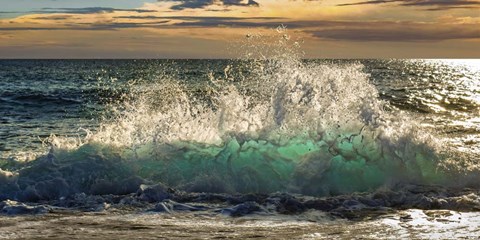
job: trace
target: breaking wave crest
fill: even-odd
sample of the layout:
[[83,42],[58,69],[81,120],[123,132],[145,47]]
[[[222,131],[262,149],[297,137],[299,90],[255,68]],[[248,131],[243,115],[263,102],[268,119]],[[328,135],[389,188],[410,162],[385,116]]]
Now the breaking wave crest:
[[379,94],[359,64],[329,64],[303,60],[293,50],[289,38],[284,36],[276,43],[274,54],[263,59],[232,60],[222,73],[213,72],[207,75],[204,82],[182,82],[169,75],[159,76],[158,82],[135,85],[129,92],[129,100],[111,109],[111,117],[83,139],[69,139],[54,137],[50,139],[51,148],[49,153],[31,162],[12,166],[8,171],[0,171],[1,197],[27,200],[52,199],[80,192],[91,194],[124,194],[137,191],[139,184],[161,182],[171,187],[192,192],[243,193],[261,193],[286,192],[320,196],[329,196],[364,191],[372,191],[383,187],[392,188],[399,184],[412,184],[454,186],[466,186],[474,180],[453,167],[454,157],[440,138],[436,137],[421,125],[419,121],[379,99]]

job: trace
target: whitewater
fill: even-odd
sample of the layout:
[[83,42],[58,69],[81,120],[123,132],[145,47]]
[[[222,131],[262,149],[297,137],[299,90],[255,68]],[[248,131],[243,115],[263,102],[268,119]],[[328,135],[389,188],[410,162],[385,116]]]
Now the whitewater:
[[480,70],[477,60],[304,60],[299,43],[290,37],[283,28],[273,37],[249,35],[241,47],[244,54],[236,60],[204,60],[0,61],[1,95],[0,195],[0,238],[36,238],[38,230],[47,238],[103,238],[126,237],[205,238],[222,237],[245,238],[293,238],[308,239],[365,237],[370,238],[429,238],[478,237],[480,200],[478,159],[480,140],[478,114],[480,110]]

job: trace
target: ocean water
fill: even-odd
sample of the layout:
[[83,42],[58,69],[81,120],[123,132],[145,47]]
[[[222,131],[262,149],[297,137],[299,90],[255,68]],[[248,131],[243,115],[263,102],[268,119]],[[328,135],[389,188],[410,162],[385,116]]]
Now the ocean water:
[[385,59],[355,60],[303,60],[290,52],[269,58],[237,60],[0,60],[0,225],[0,238],[39,238],[67,238],[163,237],[170,238],[288,238],[311,239],[364,237],[369,238],[436,238],[479,237],[480,201],[479,193],[480,115],[480,60]]

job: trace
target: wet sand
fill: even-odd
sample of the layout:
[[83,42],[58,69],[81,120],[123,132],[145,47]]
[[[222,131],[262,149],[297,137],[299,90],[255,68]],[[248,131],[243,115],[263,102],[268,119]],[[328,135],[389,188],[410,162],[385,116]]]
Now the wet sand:
[[158,213],[108,211],[93,213],[61,211],[40,215],[14,216],[0,216],[0,238],[7,239],[159,239],[332,239],[478,239],[480,235],[480,213],[472,212],[461,212],[445,210],[424,210],[410,209],[380,216],[367,217],[362,220],[355,220],[337,219],[323,212],[314,210],[297,215],[251,215],[237,218],[209,212],[192,212]]

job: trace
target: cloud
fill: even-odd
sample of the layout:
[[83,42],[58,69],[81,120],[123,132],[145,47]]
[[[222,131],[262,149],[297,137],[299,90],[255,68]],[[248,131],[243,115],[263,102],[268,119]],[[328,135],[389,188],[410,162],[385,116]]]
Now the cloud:
[[14,16],[18,14],[20,14],[23,12],[9,11],[0,11],[0,18],[8,18]]
[[[172,24],[173,26],[180,27],[191,27],[189,28],[198,27],[200,28],[205,27],[221,27],[240,28],[253,27],[274,28],[286,23],[285,22],[275,21],[271,22],[241,21],[234,21],[223,19],[201,19],[198,21],[186,21]],[[292,23],[292,27],[293,25],[296,23]]]
[[32,11],[32,13],[58,13],[79,14],[89,14],[102,13],[123,12],[132,12],[141,13],[152,12],[156,12],[155,10],[137,9],[119,9],[115,8],[95,7],[87,7],[85,8],[44,8],[43,7],[41,11]]
[[275,20],[286,19],[288,18],[276,17],[233,17],[213,16],[119,16],[113,18],[118,19],[169,19],[186,20],[190,20],[192,21],[197,20],[207,21],[212,20],[216,21],[220,20],[225,21],[229,21],[250,20]]
[[167,20],[163,20],[165,21],[146,22],[140,23],[126,23],[118,22],[106,23],[102,23],[90,24],[90,30],[112,30],[130,28],[153,28],[162,26],[166,26],[165,24],[171,21]]
[[236,6],[254,6],[258,7],[259,5],[259,3],[253,0],[249,0],[246,3],[241,0],[223,0],[223,4],[227,6],[235,5]]
[[427,42],[460,39],[480,39],[480,30],[477,24],[441,24],[405,22],[358,22],[354,23],[346,22],[338,22],[337,26],[317,29],[313,30],[307,30],[306,32],[317,38],[323,39],[340,40],[364,42],[371,41],[394,42]]
[[249,6],[258,7],[259,3],[253,0],[246,0],[248,1],[242,0],[158,0],[158,2],[174,2],[179,3],[174,5],[170,8],[173,10],[194,9],[199,8],[205,8],[208,6],[217,4],[225,6]]
[[[48,27],[47,27],[0,27],[0,31],[33,31],[58,30],[69,30],[69,28]],[[80,30],[89,30],[84,28],[82,29],[77,29]]]
[[[145,15],[125,15],[123,16],[115,16],[107,21],[90,23],[76,23],[60,24],[56,26],[46,26],[38,25],[22,26],[14,25],[1,27],[0,31],[51,30],[96,30],[113,31],[121,29],[146,28],[157,29],[213,28],[274,28],[284,24],[290,29],[305,33],[315,38],[322,39],[362,42],[434,42],[459,39],[480,39],[480,28],[478,28],[478,19],[470,22],[461,21],[461,19],[445,19],[439,22],[424,23],[409,21],[357,21],[313,20],[294,20],[286,18],[272,17],[240,17],[218,16],[167,16]],[[57,20],[65,16],[42,16],[36,18]]]
[[49,16],[35,17],[31,19],[40,20],[65,20],[70,19],[73,17],[70,15],[60,15],[62,16],[56,15],[52,15],[54,16]]
[[91,31],[95,31],[99,30],[110,31],[121,29],[134,28],[156,28],[167,25],[164,25],[170,21],[166,20],[164,21],[151,22],[137,23],[131,23],[115,22],[109,23],[79,24],[65,24],[61,26],[57,27],[0,27],[0,31],[56,31],[54,30],[60,31],[64,30]]
[[[129,23],[134,27],[165,28],[163,29],[170,28],[210,28],[219,27],[240,28],[253,27],[274,28],[285,23],[288,20],[280,21],[284,18],[268,17],[227,17],[205,16],[167,16],[163,17],[147,16],[144,17],[140,16],[126,16],[122,17],[115,17],[118,19],[136,19],[151,20],[156,19],[165,21],[157,22]],[[174,23],[158,25],[158,23],[166,23],[171,21],[169,20],[181,20]],[[119,25],[111,24],[111,28],[115,28]],[[292,23],[292,26],[299,27],[300,25]]]
[[[287,18],[275,17],[233,17],[211,16],[119,16],[113,18],[118,19],[123,19],[146,20],[156,20],[160,19],[167,20],[180,20],[181,22],[174,23],[168,26],[170,27],[215,27],[224,26],[233,27],[276,27],[289,21]],[[295,28],[299,26],[295,24]]]
[[457,9],[480,8],[480,1],[476,0],[370,0],[366,1],[351,3],[339,4],[336,6],[345,6],[366,5],[377,4],[396,3],[397,5],[406,6],[429,7],[425,10],[435,11],[440,10]]
[[[210,5],[214,4],[214,0],[173,0],[173,2],[181,2],[171,7],[171,9],[176,10],[182,10],[188,8],[203,8]],[[159,0],[162,1],[166,1],[164,0]]]

